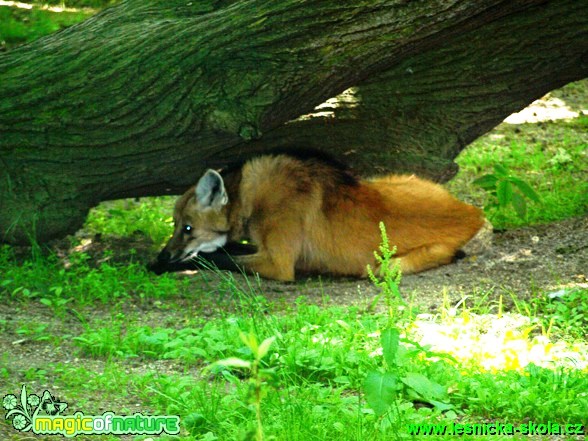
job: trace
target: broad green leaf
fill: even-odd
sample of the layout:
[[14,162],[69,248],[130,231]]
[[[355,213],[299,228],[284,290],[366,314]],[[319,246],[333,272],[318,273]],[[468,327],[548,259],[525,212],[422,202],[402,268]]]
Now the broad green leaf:
[[512,196],[512,204],[519,218],[524,219],[526,218],[527,210],[527,205],[525,200],[518,192],[514,192]]
[[394,401],[396,394],[397,376],[388,372],[384,373],[372,371],[374,372],[368,372],[364,385],[365,396],[368,403],[378,416],[382,415],[387,412],[390,406]]
[[182,423],[186,428],[191,435],[195,436],[201,434],[205,432],[207,428],[207,420],[202,414],[198,413],[191,413],[182,417]]
[[400,332],[395,328],[387,328],[382,331],[381,336],[381,342],[383,350],[383,355],[387,365],[390,368],[396,366],[396,357],[399,344]]
[[493,174],[487,174],[473,181],[474,184],[486,190],[495,188],[498,181],[498,178]]
[[494,170],[497,176],[502,177],[507,177],[509,174],[507,168],[500,164],[494,164]]
[[511,182],[520,190],[522,194],[531,200],[535,202],[540,202],[540,197],[530,185],[524,181],[517,178],[511,178]]
[[441,401],[445,399],[447,395],[445,387],[431,380],[422,374],[418,373],[409,372],[401,380],[404,384],[416,392],[419,396],[428,401],[433,400]]
[[497,186],[497,196],[500,206],[503,207],[507,206],[512,200],[512,196],[513,192],[512,185],[509,181],[500,181]]

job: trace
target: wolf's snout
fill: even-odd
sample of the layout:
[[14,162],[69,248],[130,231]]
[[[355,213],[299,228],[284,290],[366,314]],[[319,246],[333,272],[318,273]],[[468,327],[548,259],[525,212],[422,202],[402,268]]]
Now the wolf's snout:
[[171,254],[168,250],[164,249],[159,253],[159,254],[157,258],[157,263],[162,264],[166,264],[170,262],[171,258]]

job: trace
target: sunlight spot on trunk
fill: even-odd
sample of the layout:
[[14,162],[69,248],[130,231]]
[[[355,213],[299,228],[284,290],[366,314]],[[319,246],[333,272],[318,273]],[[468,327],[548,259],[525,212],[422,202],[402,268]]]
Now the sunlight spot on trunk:
[[339,108],[352,109],[358,106],[361,100],[359,96],[357,96],[357,87],[351,87],[335,97],[329,99],[320,105],[316,106],[313,113],[302,115],[296,119],[298,121],[321,117],[322,118],[334,118],[337,109]]

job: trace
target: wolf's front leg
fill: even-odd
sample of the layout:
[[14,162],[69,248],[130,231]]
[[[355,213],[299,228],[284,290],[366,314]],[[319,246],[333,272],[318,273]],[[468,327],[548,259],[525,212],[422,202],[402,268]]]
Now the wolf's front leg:
[[261,251],[253,255],[239,256],[237,259],[238,264],[241,265],[250,272],[257,273],[264,278],[282,281],[294,281],[295,277],[295,260],[289,256],[270,254],[266,251]]
[[279,222],[280,228],[273,229],[269,228],[266,229],[267,233],[259,238],[258,252],[251,255],[239,256],[237,261],[250,271],[256,272],[265,278],[283,281],[294,281],[295,277],[295,269],[296,263],[300,255],[302,246],[302,233],[297,225],[289,225],[285,222]]

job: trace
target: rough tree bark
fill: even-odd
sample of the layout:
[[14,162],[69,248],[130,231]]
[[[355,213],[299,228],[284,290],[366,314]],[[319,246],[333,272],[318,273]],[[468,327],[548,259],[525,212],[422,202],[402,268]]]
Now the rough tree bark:
[[[443,181],[456,173],[452,160],[464,146],[545,92],[587,75],[588,13],[577,0],[431,0],[427,1],[379,0],[364,2],[332,0],[231,0],[189,2],[176,0],[128,0],[81,24],[0,56],[0,240],[19,243],[34,235],[39,242],[73,232],[83,223],[88,209],[102,200],[183,191],[206,167],[222,165],[248,154],[289,146],[318,147],[346,157],[359,173],[370,174],[393,170],[411,170]],[[321,114],[308,115],[317,105],[351,87],[336,103],[320,109]]]

